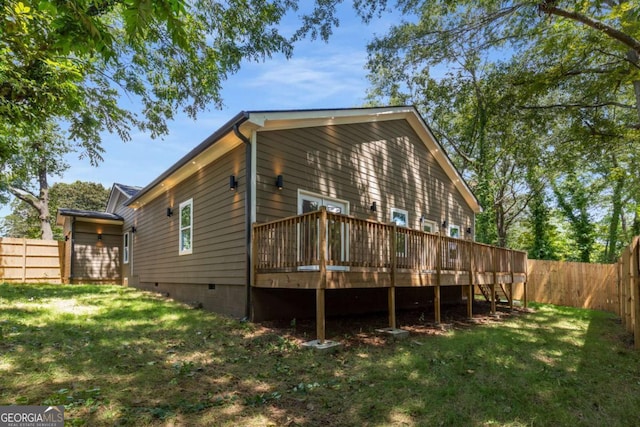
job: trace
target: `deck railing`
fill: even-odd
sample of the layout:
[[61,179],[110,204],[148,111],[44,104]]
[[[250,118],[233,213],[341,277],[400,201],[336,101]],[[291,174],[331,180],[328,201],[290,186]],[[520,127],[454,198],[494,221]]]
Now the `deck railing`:
[[[279,220],[254,225],[254,262],[257,273],[318,270],[323,262],[331,269],[388,269],[392,268],[420,272],[452,271],[457,272],[527,274],[527,256],[526,252],[497,247],[402,227],[320,210]],[[326,260],[321,260],[321,253],[326,253]],[[320,232],[321,228],[325,230],[324,237]],[[322,244],[327,251],[320,251]],[[325,226],[321,227],[322,219]]]

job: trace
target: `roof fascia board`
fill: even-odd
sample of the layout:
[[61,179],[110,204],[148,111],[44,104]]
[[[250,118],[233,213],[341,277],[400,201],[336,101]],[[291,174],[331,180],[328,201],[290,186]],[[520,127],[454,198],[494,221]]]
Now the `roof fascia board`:
[[[125,205],[130,207],[137,208],[152,200],[160,194],[176,185],[205,165],[203,164],[198,164],[197,158],[204,153],[211,152],[213,146],[214,146],[226,136],[231,133],[234,125],[241,125],[248,119],[248,113],[242,111],[226,123],[197,146],[179,160],[149,184],[140,190],[137,194],[126,201]],[[238,139],[238,144],[242,143]]]
[[391,120],[397,119],[399,115],[403,115],[413,111],[413,107],[394,107],[382,108],[377,108],[343,109],[321,110],[282,111],[264,112],[260,111],[254,112],[249,112],[249,121],[257,126],[258,131],[278,130],[294,128],[346,124]]
[[100,224],[113,225],[124,225],[124,219],[117,220],[115,219],[111,220],[107,219],[91,218],[81,216],[71,215],[67,215],[58,213],[56,217],[56,225],[60,226],[64,225],[65,218],[71,218],[78,222],[83,222]]
[[481,213],[483,210],[475,196],[463,178],[453,164],[441,145],[435,137],[428,126],[415,109],[412,115],[407,116],[407,120],[418,134],[431,153],[451,180],[462,196],[475,213]]

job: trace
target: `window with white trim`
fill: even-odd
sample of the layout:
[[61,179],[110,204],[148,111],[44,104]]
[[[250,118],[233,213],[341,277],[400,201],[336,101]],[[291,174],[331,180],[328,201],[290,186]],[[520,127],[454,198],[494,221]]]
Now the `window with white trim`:
[[408,227],[408,212],[405,210],[395,208],[391,208],[391,222],[393,222],[398,226],[404,227]]
[[179,204],[179,220],[180,224],[179,231],[179,255],[191,254],[193,249],[193,198]]
[[[408,219],[408,211],[396,208],[391,208],[391,221],[395,223],[398,227],[408,227],[409,222]],[[396,250],[397,256],[406,256],[407,249],[407,245],[406,234],[402,233],[398,233],[396,236]]]
[[130,239],[129,232],[126,232],[123,236],[123,264],[128,264],[129,262],[129,243]]
[[[456,242],[449,242],[449,254],[450,262],[458,262],[458,248]],[[460,227],[455,225],[449,225],[448,232],[450,237],[459,239],[461,236],[460,231]]]
[[435,222],[433,221],[424,219],[422,222],[422,231],[430,233],[436,233],[437,231],[437,227]]

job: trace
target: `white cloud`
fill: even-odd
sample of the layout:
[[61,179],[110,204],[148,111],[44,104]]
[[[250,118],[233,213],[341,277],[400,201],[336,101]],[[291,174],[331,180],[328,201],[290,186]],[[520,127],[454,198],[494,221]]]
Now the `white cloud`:
[[253,109],[288,109],[332,107],[352,107],[363,103],[367,86],[364,67],[366,56],[362,51],[344,51],[330,55],[296,56],[289,60],[283,59],[273,60],[263,64],[248,64],[237,88],[246,90],[257,96],[250,102]]

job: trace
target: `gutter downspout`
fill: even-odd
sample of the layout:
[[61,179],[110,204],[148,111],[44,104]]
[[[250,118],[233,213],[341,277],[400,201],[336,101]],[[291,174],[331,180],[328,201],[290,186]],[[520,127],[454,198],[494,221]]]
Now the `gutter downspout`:
[[75,225],[76,219],[77,218],[73,217],[71,227],[71,233],[70,244],[71,242],[70,258],[69,283],[70,284],[72,284],[74,271],[73,270],[74,263],[75,243]]
[[246,181],[245,202],[246,252],[246,292],[245,319],[251,320],[251,287],[252,259],[251,255],[252,235],[251,207],[252,197],[252,152],[251,141],[240,132],[238,123],[233,125],[233,132],[245,145],[245,173]]

